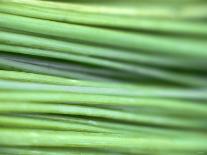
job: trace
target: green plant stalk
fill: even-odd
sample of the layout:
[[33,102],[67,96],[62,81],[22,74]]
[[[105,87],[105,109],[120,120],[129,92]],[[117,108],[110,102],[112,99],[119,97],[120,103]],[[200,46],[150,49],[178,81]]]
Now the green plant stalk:
[[[186,102],[184,101],[164,99],[159,98],[162,96],[155,97],[157,96],[152,97],[152,95],[148,94],[140,96],[139,98],[133,97],[120,97],[107,95],[93,94],[82,94],[66,92],[45,92],[29,91],[31,92],[25,91],[19,91],[21,90],[15,91],[6,91],[2,90],[0,94],[0,99],[3,101],[13,101],[11,100],[20,101],[27,101],[42,102],[55,103],[59,102],[66,103],[64,102],[75,103],[87,104],[104,105],[115,105],[140,106],[145,106],[149,105],[150,106],[171,108],[175,102],[176,107],[180,107],[177,110],[180,108],[192,110],[194,108],[198,110],[200,112],[204,113],[206,112],[205,107],[205,105],[200,104],[202,105],[197,106],[197,102],[194,103],[196,104],[189,104],[194,102],[190,101],[190,99],[197,99],[202,100],[202,98],[205,102],[206,97],[207,96],[203,95],[207,93],[203,92],[202,97],[194,93],[191,93],[196,95],[194,96],[193,97],[190,93],[189,96],[184,98],[188,99]],[[178,105],[180,104],[179,103],[185,103],[183,104]]]
[[[126,90],[126,92],[130,92],[129,95],[132,94],[137,91],[144,92],[148,91],[148,92],[152,93],[156,91],[156,93],[158,95],[165,91],[167,90],[169,92],[173,92],[172,94],[176,92],[180,92],[177,94],[182,94],[182,91],[187,91],[186,93],[186,94],[190,93],[189,90],[192,90],[188,88],[179,88],[172,86],[152,85],[148,85],[140,83],[135,85],[133,84],[120,83],[106,82],[97,82],[82,80],[77,80],[66,78],[55,76],[44,75],[40,74],[23,72],[12,71],[4,70],[0,70],[0,79],[16,81],[29,82],[40,83],[47,84],[51,84],[67,86],[83,86],[87,87],[104,88],[111,88],[115,89]],[[159,91],[161,91],[160,93],[157,93]]]
[[[7,147],[3,146],[5,147],[0,147],[0,153],[15,153],[15,155],[20,155],[24,154],[31,155],[43,155],[41,154],[48,155],[68,155],[69,152],[69,154],[78,155],[82,155],[84,151],[84,155],[103,155],[107,154],[112,155],[126,155],[126,154],[121,152],[115,151],[116,152],[110,151],[100,150],[94,149],[86,150],[82,148],[78,150],[78,149],[71,148],[65,149],[67,148],[61,148],[61,150],[56,148],[57,149],[55,149],[51,147],[44,148],[38,147],[33,148],[29,147],[24,147],[24,149],[21,147]],[[164,151],[164,153],[155,153],[155,155],[194,155],[194,152],[182,151],[170,152],[172,151]],[[130,152],[130,155],[134,155],[136,154],[131,154]],[[9,155],[7,154],[1,154],[4,155]]]
[[[0,40],[0,50],[7,52],[15,53],[19,53],[29,55],[34,55],[44,57],[48,57],[65,60],[70,61],[76,61],[81,60],[77,57],[84,56],[93,56],[89,54],[90,52],[84,54],[86,55],[77,55],[69,52],[68,54],[67,50],[67,46],[62,46],[61,48],[61,42],[57,42],[53,40],[50,40],[41,38],[33,37],[36,40],[31,40],[31,43],[29,43],[30,39],[32,39],[31,37],[23,35],[19,35],[17,39],[13,36],[18,35],[16,34],[12,34],[13,37],[12,37],[7,36],[7,38],[4,36],[5,32],[0,32],[2,36]],[[134,56],[134,63],[138,64],[155,65],[153,66],[164,67],[177,67],[187,69],[205,70],[206,68],[202,67],[207,63],[202,59],[198,60],[190,58],[186,60],[183,60],[179,58],[172,58],[160,56],[158,59],[152,55],[153,56],[140,57],[138,57],[142,55],[132,55],[133,58]],[[123,57],[127,58],[126,60],[118,58],[116,55],[122,55],[122,53],[117,53],[113,55],[115,56],[110,55],[102,57],[99,57],[99,55],[94,55],[96,58],[113,59],[113,57],[119,59],[118,61],[125,62],[130,62],[126,55],[120,56],[118,57]],[[45,44],[44,45],[40,47],[40,42]],[[104,51],[100,51],[100,53],[104,54]],[[23,40],[23,39],[25,36],[25,40]],[[11,43],[10,45],[6,43]],[[22,45],[20,46],[15,46],[17,45]],[[81,62],[83,61],[84,63],[84,58]],[[37,41],[39,38],[39,42]]]
[[4,115],[0,115],[0,124],[7,127],[19,127],[35,129],[35,128],[53,130],[73,131],[92,132],[113,132],[111,131],[103,128],[76,123],[69,122],[71,123],[61,122],[52,120],[44,119],[35,119],[22,117],[8,116]]
[[180,130],[177,128],[162,128],[150,126],[146,126],[131,124],[127,124],[123,122],[116,122],[114,121],[112,122],[101,120],[94,118],[83,118],[71,116],[63,116],[47,114],[16,114],[14,115],[21,116],[35,118],[45,119],[68,122],[68,123],[72,122],[73,123],[79,123],[97,127],[107,129],[114,131],[114,133],[126,134],[130,136],[132,135],[132,136],[136,135],[140,137],[142,136],[145,137],[177,137],[179,138],[184,137],[182,138],[191,137],[197,137],[202,136],[200,137],[205,137],[205,131],[203,132],[201,131],[195,132],[195,130],[190,130],[189,128],[184,130]]
[[54,76],[39,74],[25,72],[11,71],[4,70],[0,70],[0,79],[11,80],[9,79],[13,80],[29,82],[33,82],[49,84],[66,85],[86,86],[99,87],[105,87],[114,88],[119,87],[130,88],[134,88],[134,86],[129,84],[117,83],[107,82],[109,83],[104,82],[100,82],[86,81],[85,79],[80,81],[80,80],[71,79],[67,78],[60,77],[58,76]]
[[[88,86],[70,85],[66,86],[62,85],[58,85],[41,83],[24,82],[5,80],[0,80],[1,89],[6,90],[20,90],[25,91],[23,90],[30,91],[40,91],[59,92],[66,92],[84,94],[95,94],[104,95],[115,96],[120,97],[118,96],[129,97],[138,97],[145,93],[147,94],[153,92],[152,88],[151,90],[147,88],[137,87],[137,89],[125,89],[124,87],[122,88],[110,88],[98,87]],[[178,91],[183,92],[185,92],[185,90],[181,89],[169,89],[168,93],[171,94],[172,94]],[[158,91],[154,94],[160,94],[165,91],[164,90],[158,88],[158,89],[155,90]],[[136,91],[134,92],[129,92],[131,91]],[[142,91],[141,93],[139,92]]]
[[[0,24],[2,28],[10,28],[16,30],[20,30],[57,37],[68,39],[72,39],[82,41],[118,47],[144,51],[148,52],[169,54],[178,55],[182,55],[200,57],[207,57],[206,50],[207,45],[203,42],[196,41],[188,39],[174,38],[159,36],[150,35],[138,33],[136,34],[131,34],[131,33],[112,30],[108,30],[101,28],[96,28],[87,26],[83,26],[71,24],[67,24],[58,22],[37,19],[18,16],[0,13]],[[162,46],[159,45],[162,44]]]
[[[14,145],[19,146],[39,146],[62,147],[67,147],[74,146],[78,147],[101,148],[105,148],[117,150],[124,150],[127,152],[137,152],[142,151],[146,153],[150,153],[156,150],[163,151],[180,151],[184,151],[186,150],[191,151],[195,151],[206,150],[206,146],[205,139],[195,139],[197,138],[191,139],[189,138],[185,140],[181,139],[164,139],[140,138],[136,137],[132,138],[121,136],[122,137],[115,136],[108,134],[109,135],[95,134],[86,134],[74,132],[49,131],[31,130],[6,129],[5,129],[0,129],[0,137],[1,135],[0,143],[1,145],[12,146]],[[21,140],[23,136],[24,140]],[[10,140],[12,137],[12,141]]]
[[[25,82],[32,82],[37,83],[52,84],[70,86],[83,86],[92,87],[111,88],[116,88],[125,89],[131,91],[131,92],[127,94],[132,94],[137,90],[142,89],[142,92],[147,89],[148,91],[151,90],[152,92],[159,89],[160,90],[164,90],[173,91],[171,90],[177,91],[181,91],[178,89],[179,87],[163,85],[150,84],[150,85],[140,83],[135,85],[135,84],[120,83],[108,82],[102,82],[82,80],[78,80],[61,77],[57,76],[53,76],[40,74],[35,73],[23,72],[7,70],[0,70],[0,79],[9,80],[13,80]],[[181,90],[183,89],[181,88],[180,88]]]
[[[116,60],[130,62],[147,64],[151,64],[161,66],[170,66],[189,67],[189,63],[193,63],[196,59],[185,60],[179,58],[175,58],[163,56],[149,55],[136,52],[132,52],[128,51],[107,48],[105,47],[101,47],[83,44],[74,43],[63,41],[51,39],[42,38],[35,36],[6,32],[0,31],[1,36],[0,40],[2,44],[1,45],[1,50],[7,50],[13,52],[11,51],[15,52],[13,48],[9,48],[9,45],[5,45],[5,43],[20,46],[24,46],[34,48],[41,49],[45,51],[38,55],[42,55],[45,53],[47,57],[51,57],[60,58],[58,59],[63,58],[69,56],[71,56],[71,54],[75,54],[89,56],[99,57],[109,59],[113,59],[112,58]],[[22,52],[27,53],[24,47],[18,47],[17,46],[16,51],[17,52],[21,51]],[[59,55],[64,55],[59,57],[58,56],[57,54],[55,55],[50,52],[47,54],[49,50],[53,51],[53,52],[57,51]],[[195,64],[199,64],[198,60]],[[196,65],[191,65],[191,67],[195,66]],[[29,49],[27,48],[28,53]],[[202,67],[202,64],[201,66],[198,67]]]
[[[59,71],[60,75],[56,74],[54,75],[60,76],[65,75],[61,73],[64,73],[74,79],[80,78],[84,80],[104,81],[128,81],[133,82],[141,80],[146,80],[146,78],[142,77],[136,78],[136,76],[132,74],[127,75],[120,71],[106,68],[96,68],[93,66],[84,66],[83,64],[75,65],[71,64],[71,62],[64,62],[52,60],[49,60],[37,57],[31,57],[23,55],[17,56],[16,54],[15,57],[12,53],[12,55],[7,52],[2,52],[0,57],[3,59],[1,63],[2,67],[5,65],[12,67],[10,68],[15,68],[19,70],[28,70],[28,71],[32,70],[27,67],[30,66],[34,66],[30,68],[43,68],[43,72],[41,73],[49,74],[53,74],[52,70],[57,70],[57,74]],[[44,68],[50,69],[52,71],[48,71],[46,69],[44,73]],[[13,67],[12,65],[16,63],[17,65]]]
[[82,155],[84,152],[84,155],[105,155],[106,153],[110,155],[111,155],[115,154],[110,152],[104,151],[103,152],[99,151],[89,150],[89,151],[82,149],[78,150],[73,148],[69,149],[62,148],[61,150],[56,148],[57,149],[51,148],[45,148],[37,147],[33,148],[29,147],[24,148],[20,147],[5,147],[0,146],[0,153],[11,153],[17,155],[24,155],[22,154],[31,155],[62,155],[66,155],[70,154],[77,155]]
[[[154,114],[169,115],[178,115],[187,116],[192,118],[193,116],[196,118],[201,117],[207,117],[206,113],[207,111],[205,110],[206,106],[201,104],[198,103],[200,102],[194,102],[170,100],[168,99],[169,101],[161,99],[154,99],[154,101],[153,102],[153,98],[149,99],[139,99],[135,96],[129,95],[122,93],[121,92],[121,88],[120,90],[116,90],[100,88],[73,86],[64,86],[50,85],[42,84],[28,83],[9,81],[0,81],[1,89],[1,90],[14,91],[27,91],[32,93],[33,92],[35,93],[39,91],[43,93],[46,92],[60,93],[64,93],[69,92],[67,93],[71,96],[82,94],[95,95],[94,97],[98,96],[96,95],[101,95],[108,96],[114,100],[120,96],[127,101],[128,100],[126,99],[131,100],[128,98],[135,99],[136,102],[137,100],[137,104],[132,105],[127,102],[124,106],[118,102],[114,104],[110,102],[107,105],[108,109],[120,110],[128,112],[139,113],[143,113],[147,111],[147,109],[150,110],[151,114],[156,113]],[[79,102],[85,105],[89,105],[96,106],[100,107],[106,105],[104,102],[103,103],[89,102],[86,99],[86,102]],[[186,110],[186,114],[182,112]],[[129,89],[125,92],[130,91]],[[117,93],[114,92],[119,92],[119,94]]]
[[4,102],[7,104],[1,104],[0,107],[0,112],[11,112],[32,113],[42,113],[61,114],[65,114],[83,116],[97,117],[102,118],[116,120],[131,122],[137,123],[141,123],[155,125],[171,126],[185,128],[201,129],[206,130],[206,126],[202,120],[192,120],[184,119],[184,120],[176,118],[152,116],[144,114],[135,114],[124,112],[112,110],[98,108],[90,107],[85,107],[77,105],[66,105],[60,104],[54,105],[56,104],[42,103],[38,103],[20,102],[17,104],[14,102]]
[[59,77],[63,77],[77,79],[82,79],[100,81],[110,81],[110,79],[108,79],[101,77],[89,75],[72,71],[63,71],[58,69],[52,68],[48,69],[48,67],[46,66],[41,66],[30,64],[25,63],[11,60],[0,57],[0,65],[1,69],[7,67],[8,67],[13,70],[23,71],[27,72],[43,74],[59,76]]
[[[116,62],[105,60],[87,57],[81,57],[74,55],[73,58],[71,54],[71,56],[67,58],[80,61],[85,61],[85,63],[90,64],[101,66],[113,69],[116,69],[120,71],[122,70],[128,72],[132,74],[133,73],[147,77],[152,77],[155,79],[153,80],[158,80],[167,81],[180,84],[192,86],[205,86],[206,84],[206,79],[202,77],[198,76],[192,76],[194,75],[189,76],[188,74],[177,74],[177,73],[150,67],[142,66],[138,66],[132,65]],[[62,72],[58,70],[52,69],[52,68],[49,70],[46,68],[39,66],[17,61],[12,60],[12,58],[8,58],[8,56],[2,56],[0,57],[1,61],[0,64],[4,66],[14,67],[15,68],[20,69],[24,71],[34,71],[38,73],[43,73],[62,76],[65,77],[69,75],[69,77],[72,77],[71,73],[67,72]],[[86,76],[90,77],[90,75],[80,74],[82,73],[76,73],[76,78],[79,76],[88,77]],[[80,78],[78,79],[82,79],[84,78]]]
[[82,13],[78,12],[61,10],[57,10],[57,8],[53,9],[44,7],[44,6],[38,8],[33,6],[10,3],[2,3],[0,7],[0,12],[4,13],[8,13],[18,15],[29,17],[39,18],[48,20],[52,20],[62,22],[91,25],[100,26],[112,27],[119,28],[140,30],[155,31],[168,33],[185,34],[191,34],[197,36],[207,36],[206,25],[206,24],[200,22],[196,23],[191,21],[179,21],[166,19],[142,18],[136,19],[138,18],[129,18],[125,16],[113,16],[96,14]]
[[50,59],[48,60],[45,56],[45,58],[38,56],[32,57],[34,56],[23,55],[17,56],[14,52],[15,56],[14,58],[13,54],[6,52],[2,52],[1,55],[2,57],[11,59],[18,62],[40,66],[45,67],[57,69],[64,71],[71,72],[76,72],[96,77],[98,77],[101,79],[99,80],[106,78],[106,79],[110,78],[112,82],[113,80],[119,80],[134,81],[145,80],[144,77],[138,77],[132,74],[128,75],[124,74],[123,73],[122,71],[118,71],[113,69],[104,68],[100,68],[89,65],[79,64],[71,62],[58,60],[56,58],[54,59]]
[[[6,127],[20,128],[29,129],[39,129],[63,131],[72,131],[102,133],[111,133],[132,136],[141,136],[146,137],[150,136],[152,137],[156,137],[160,136],[160,131],[156,129],[151,128],[153,129],[148,128],[148,129],[138,126],[136,126],[132,127],[132,126],[128,124],[124,125],[123,123],[117,125],[117,123],[113,122],[113,126],[109,121],[104,123],[97,120],[95,121],[89,121],[82,119],[74,117],[68,119],[69,116],[65,117],[57,115],[53,116],[46,114],[24,114],[14,113],[16,114],[7,113],[9,114],[1,114],[0,117],[0,122],[1,126]],[[168,131],[162,130],[162,135],[165,136],[175,136],[174,132],[170,132]],[[194,134],[188,133],[190,134],[187,133],[188,136],[194,136]],[[179,132],[176,132],[176,135],[179,135]]]
[[[136,17],[140,17],[145,16],[143,17],[172,18],[194,18],[205,17],[206,15],[205,3],[192,1],[191,2],[188,0],[186,4],[186,2],[176,1],[159,1],[161,2],[156,1],[156,3],[153,1],[147,1],[149,2],[143,1],[137,1],[134,3],[128,2],[123,5],[127,7],[117,7],[117,4],[121,3],[119,2],[112,5],[107,5],[107,3],[96,5],[89,3],[83,3],[85,4],[77,3],[71,3],[69,2],[65,3],[57,2],[52,2],[36,0],[36,1],[32,0],[28,1],[22,0],[0,0],[3,2],[10,2],[14,4],[25,4],[33,6],[37,8],[41,7],[46,8],[57,9],[76,12],[85,13],[89,13],[101,15],[118,16]],[[154,5],[153,6],[155,7],[149,7],[149,3]],[[94,4],[98,4],[97,0]],[[177,9],[178,7],[179,5],[179,10]],[[122,11],[119,10],[121,9]]]

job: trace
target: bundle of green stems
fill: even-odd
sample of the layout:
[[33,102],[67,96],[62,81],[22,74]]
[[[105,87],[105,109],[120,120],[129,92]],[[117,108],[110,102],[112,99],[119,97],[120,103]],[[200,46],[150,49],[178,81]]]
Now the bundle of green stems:
[[207,155],[207,7],[207,0],[104,0],[0,0],[0,155],[134,155]]

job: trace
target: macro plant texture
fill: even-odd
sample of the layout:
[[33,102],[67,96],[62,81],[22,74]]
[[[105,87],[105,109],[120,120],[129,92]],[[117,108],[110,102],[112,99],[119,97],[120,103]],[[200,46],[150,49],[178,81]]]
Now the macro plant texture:
[[207,0],[202,0],[0,0],[0,155],[207,155]]

